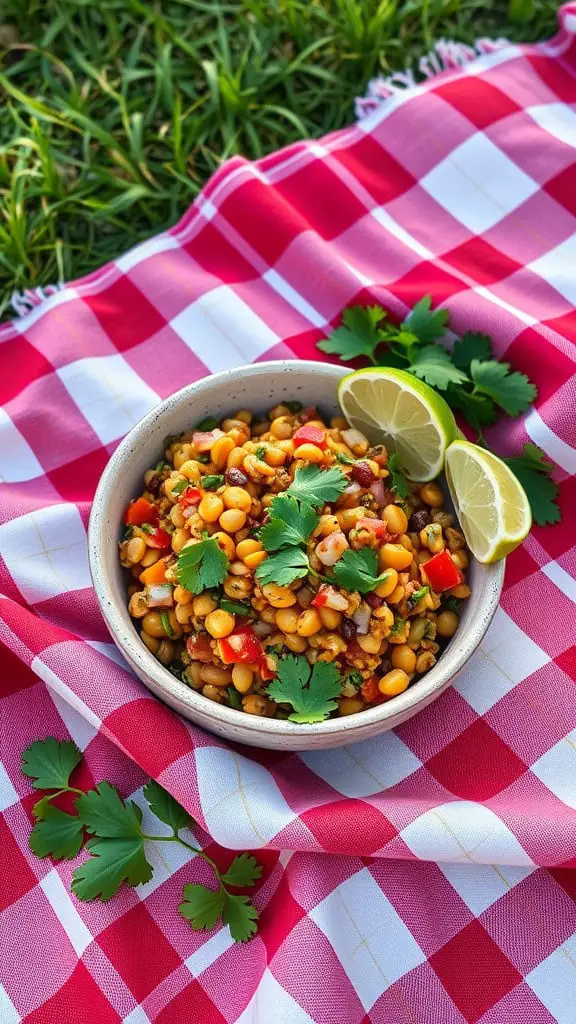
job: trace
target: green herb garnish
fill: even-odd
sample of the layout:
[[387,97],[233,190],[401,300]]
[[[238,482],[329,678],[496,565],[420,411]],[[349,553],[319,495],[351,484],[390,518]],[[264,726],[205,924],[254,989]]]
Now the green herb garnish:
[[306,657],[289,655],[278,662],[277,677],[269,686],[266,693],[278,703],[290,703],[294,710],[289,716],[289,720],[303,724],[310,724],[325,720],[331,712],[337,708],[336,698],[341,694],[341,678],[337,667],[332,663],[318,661],[311,667]]
[[206,538],[195,544],[186,546],[179,552],[177,567],[177,573],[178,579],[182,586],[194,594],[199,594],[208,589],[220,586],[226,577],[229,563],[227,557],[214,538]]
[[270,521],[260,529],[259,536],[266,551],[273,552],[287,546],[292,546],[302,544],[306,542],[318,523],[319,517],[312,507],[305,503],[297,501],[288,491],[275,496],[272,501],[269,511],[271,516]]
[[171,489],[171,493],[179,496],[186,490],[188,486],[190,486],[188,479],[183,479],[177,481]]
[[168,614],[166,611],[161,611],[160,616],[162,624],[165,634],[169,637],[173,637],[173,631],[170,622]]
[[390,487],[402,501],[406,499],[410,496],[410,489],[407,480],[399,466],[399,461],[397,453],[393,453],[389,458],[387,465],[390,475]]
[[224,476],[219,474],[208,474],[203,477],[201,481],[201,486],[206,490],[211,491],[215,491],[224,484]]
[[265,446],[258,446],[255,451],[255,455],[257,459],[261,461],[265,460],[267,450]]
[[201,432],[210,432],[218,426],[218,419],[211,417],[207,417],[199,422],[194,429]]
[[362,593],[372,592],[381,584],[390,578],[392,571],[388,569],[381,573],[378,572],[378,558],[376,553],[373,549],[366,547],[355,551],[351,549],[345,550],[342,556],[334,565],[334,576],[338,584],[345,589]]
[[291,496],[314,507],[320,506],[326,503],[335,501],[350,482],[342,470],[335,466],[325,470],[320,469],[311,463],[297,469],[292,483],[289,487],[287,493]]
[[143,523],[138,526],[139,529],[146,534],[149,535],[153,534],[155,527],[147,523]]
[[241,697],[239,693],[234,686],[229,686],[226,691],[228,695],[229,703],[230,706],[238,710],[242,710],[242,702]]
[[336,455],[336,460],[343,464],[353,464],[357,461],[355,459],[342,452],[338,452]]
[[311,571],[306,553],[298,547],[287,547],[268,557],[257,567],[255,575],[261,585],[273,583],[283,586],[288,585],[297,579],[305,577]]
[[418,603],[429,591],[429,586],[424,585],[410,595],[407,600],[407,603],[410,608],[414,608]]
[[[156,842],[177,842],[210,866],[215,876],[217,889],[194,883],[184,886],[180,913],[194,929],[212,929],[219,920],[229,925],[232,938],[237,942],[247,941],[257,931],[258,913],[247,896],[232,894],[227,887],[242,888],[252,887],[262,874],[262,869],[253,856],[245,853],[237,854],[226,871],[222,872],[211,857],[180,835],[181,829],[194,829],[195,823],[186,810],[154,780],[147,782],[143,792],[152,813],[172,830],[169,836],[150,836],[142,831],[142,811],[136,803],[122,799],[115,787],[104,781],[91,790],[84,791],[68,784],[71,772],[82,759],[81,751],[70,741],[60,742],[51,737],[31,744],[22,756],[22,769],[36,788],[54,790],[37,802],[33,810],[36,821],[29,838],[30,849],[39,857],[75,858],[83,846],[90,855],[73,873],[71,889],[75,896],[82,901],[111,899],[123,885],[136,886],[150,881],[154,870],[146,855],[146,844]],[[74,814],[67,813],[52,804],[51,800],[63,791],[75,795]],[[91,836],[85,844],[85,833]]]
[[246,617],[254,614],[251,605],[222,598],[219,601],[219,607],[231,614]]

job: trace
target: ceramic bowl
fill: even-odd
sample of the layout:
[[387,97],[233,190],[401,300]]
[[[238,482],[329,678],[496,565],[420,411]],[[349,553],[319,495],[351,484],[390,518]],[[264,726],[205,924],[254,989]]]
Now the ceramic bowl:
[[118,560],[117,545],[126,504],[140,492],[144,472],[159,460],[165,436],[182,432],[209,415],[219,418],[243,407],[262,413],[284,400],[299,400],[304,406],[317,405],[326,413],[337,414],[337,382],[348,370],[342,367],[309,361],[279,361],[259,363],[215,374],[185,387],[161,403],[135,426],[115,450],[103,474],[94,499],[89,528],[89,548],[91,572],[99,604],[114,641],[138,677],[160,699],[188,719],[215,734],[237,742],[262,747],[289,750],[308,750],[348,745],[397,726],[425,708],[448,687],[478,647],[497,608],[503,580],[504,562],[486,567],[472,560],[469,575],[472,596],[466,603],[459,629],[436,664],[426,675],[393,700],[355,715],[308,726],[248,715],[208,700],[171,675],[150,653],[139,638],[127,610],[126,579]]

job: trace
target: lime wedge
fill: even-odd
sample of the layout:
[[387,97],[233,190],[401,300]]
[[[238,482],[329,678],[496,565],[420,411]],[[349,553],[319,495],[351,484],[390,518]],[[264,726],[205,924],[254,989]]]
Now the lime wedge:
[[430,387],[406,371],[390,368],[367,368],[347,375],[340,381],[338,397],[344,414],[352,426],[360,431],[374,444],[383,444],[398,455],[400,465],[406,476],[415,481],[429,481],[438,475],[443,467],[446,448],[458,435],[455,419],[447,403]]
[[468,545],[475,557],[482,563],[492,563],[504,557],[516,548],[525,538],[530,530],[532,519],[528,499],[519,481],[506,464],[495,455],[465,440],[457,440],[447,449],[445,469],[447,482],[460,524]]

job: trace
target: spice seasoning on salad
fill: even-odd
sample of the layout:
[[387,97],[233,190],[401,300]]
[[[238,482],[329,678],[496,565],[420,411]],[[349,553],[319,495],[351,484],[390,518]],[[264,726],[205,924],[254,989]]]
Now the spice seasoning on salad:
[[266,418],[257,419],[246,409],[220,421],[210,418],[193,430],[167,439],[163,460],[145,474],[143,493],[129,504],[124,518],[126,534],[120,545],[120,562],[130,572],[129,610],[149,651],[174,674],[209,699],[248,714],[292,720],[304,725],[334,716],[355,714],[400,694],[435,664],[443,646],[458,629],[460,603],[471,594],[464,577],[469,563],[465,543],[452,515],[445,510],[442,489],[434,482],[414,486],[406,481],[396,459],[381,445],[371,447],[367,439],[339,416],[326,423],[315,408],[301,409],[297,402],[272,408]]

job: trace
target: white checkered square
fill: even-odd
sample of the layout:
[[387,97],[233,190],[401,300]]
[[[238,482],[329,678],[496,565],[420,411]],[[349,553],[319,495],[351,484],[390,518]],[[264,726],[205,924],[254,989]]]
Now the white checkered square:
[[118,268],[125,273],[128,273],[132,268],[156,255],[169,250],[179,249],[180,247],[178,242],[174,236],[168,234],[164,234],[146,241],[144,243],[133,248],[124,254],[115,261]]
[[573,1024],[576,1019],[576,939],[571,939],[560,946],[526,976],[525,981],[548,1010],[557,1024]]
[[572,147],[576,147],[576,114],[567,103],[551,103],[527,107],[526,112],[541,128],[560,141]]
[[[149,843],[146,848],[146,856],[153,868],[153,876],[148,882],[138,886],[135,890],[140,899],[144,900],[154,891],[182,867],[198,856],[179,843]],[[143,813],[142,822],[142,829],[146,835],[170,836],[171,832],[169,826],[160,821],[151,811],[143,792],[143,787],[131,794],[130,799],[140,807]],[[194,838],[187,830],[183,830],[182,835],[189,843],[196,845]]]
[[325,317],[307,302],[290,283],[274,269],[270,269],[263,274],[263,279],[290,305],[295,309],[312,324],[317,327],[322,327],[326,326],[328,322]]
[[300,757],[312,771],[323,779],[336,790],[346,796],[359,798],[379,793],[403,780],[421,767],[421,762],[394,732],[388,732],[369,740],[346,747],[301,753]]
[[0,408],[0,482],[10,483],[30,480],[42,475],[44,471],[33,451],[4,409]]
[[19,797],[1,761],[0,763],[0,811],[3,811],[19,801]]
[[421,948],[367,869],[363,869],[342,883],[310,912],[310,916],[328,938],[366,1011],[370,1009],[378,999],[393,983],[426,960]]
[[61,924],[64,931],[79,958],[80,958],[93,940],[92,934],[80,916],[67,889],[55,867],[41,880],[40,885]]
[[107,444],[123,436],[148,412],[158,404],[159,397],[138,375],[120,355],[81,359],[57,369],[58,375],[71,397],[103,444]]
[[229,949],[234,946],[234,941],[231,935],[228,927],[222,927],[210,938],[206,941],[188,957],[185,961],[186,966],[194,977],[198,977]]
[[[556,435],[542,418],[536,408],[532,408],[524,420],[524,426],[531,440],[540,447],[556,464],[564,469],[568,474],[576,474],[576,450]],[[576,376],[573,381],[573,386],[576,387]]]
[[418,859],[436,861],[448,861],[470,864],[498,864],[522,866],[532,866],[533,862],[514,835],[494,812],[482,805],[471,801],[456,800],[439,806],[422,814],[400,832],[400,836]]
[[51,597],[91,586],[91,578],[89,572],[85,529],[77,508],[74,504],[62,503],[38,509],[0,526],[0,550],[8,569],[26,601],[30,603],[36,603]]
[[570,807],[576,810],[576,729],[556,744],[532,765],[532,771],[548,789],[564,803]]
[[0,982],[0,1018],[1,1024],[19,1024],[22,1019],[10,999],[3,985]]
[[210,291],[189,305],[170,322],[170,326],[186,344],[212,372],[233,368],[255,360],[281,341],[280,337],[228,286],[223,285]]
[[137,1006],[129,1013],[127,1017],[123,1018],[123,1024],[153,1024],[141,1006]]
[[538,190],[538,185],[482,133],[477,132],[454,150],[451,154],[438,164],[421,180],[420,185],[445,209],[472,232],[479,234],[488,230],[504,218]]
[[543,255],[527,265],[527,268],[537,274],[566,299],[571,306],[576,305],[576,277],[573,272],[576,260],[576,232],[564,241],[554,248],[549,250]]
[[529,868],[512,867],[507,865],[482,865],[445,862],[437,865],[474,915],[478,916],[532,873],[533,869]]
[[207,829],[221,845],[234,849],[249,849],[262,847],[294,820],[296,816],[287,803],[275,782],[271,773],[265,768],[231,751],[214,747],[202,747],[195,752],[198,788]]
[[240,1016],[234,1022],[234,1024],[277,1024],[314,1024],[313,1020],[279,983],[267,967],[252,998]]

